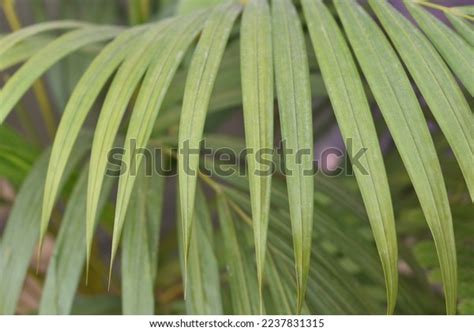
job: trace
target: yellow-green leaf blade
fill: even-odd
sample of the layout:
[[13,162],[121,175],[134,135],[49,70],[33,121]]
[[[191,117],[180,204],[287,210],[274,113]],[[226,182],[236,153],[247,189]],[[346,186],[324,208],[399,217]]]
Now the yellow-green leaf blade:
[[416,4],[411,0],[404,0],[405,5],[422,30],[428,37],[435,46],[444,59],[472,96],[474,95],[474,48],[466,43],[460,36],[442,22],[420,6]]
[[[2,279],[0,283],[0,314],[10,315],[15,313],[15,309],[22,290],[25,277],[32,257],[39,232],[39,222],[41,214],[42,189],[47,168],[47,163],[49,156],[49,151],[48,149],[35,164],[28,176],[25,180],[17,196],[4,230],[0,244],[0,268],[2,275]],[[90,133],[81,134],[81,138],[75,146],[76,153],[71,157],[61,183],[60,188],[65,183],[72,171],[81,160],[90,148],[92,136]]]
[[448,12],[446,15],[449,20],[454,27],[461,36],[472,46],[474,46],[474,27],[471,22],[457,15]]
[[[87,187],[87,175],[88,165],[87,165],[77,181],[68,202],[58,234],[55,240],[53,253],[49,263],[40,303],[39,314],[46,315],[70,315],[76,292],[85,263],[86,254],[84,249],[85,243],[85,225],[84,221],[85,215]],[[104,186],[104,190],[99,205],[101,211],[109,196],[113,181],[109,180]]]
[[273,147],[273,59],[270,9],[266,0],[253,0],[246,5],[242,20],[241,33],[241,68],[243,103],[245,135],[247,148],[252,151],[247,157],[253,223],[260,299],[262,302],[263,272],[265,261],[267,231],[270,204],[271,182],[271,169],[267,169],[258,162],[259,155],[270,152]]
[[[241,10],[241,6],[231,1],[214,9],[206,23],[199,42],[194,53],[187,77],[179,129],[178,147],[179,179],[179,191],[181,211],[181,216],[183,220],[184,260],[184,269],[186,270],[195,199],[199,155],[195,153],[189,153],[189,151],[198,149],[202,137],[207,109],[219,66],[234,22]],[[185,278],[187,274],[185,270]]]
[[[182,271],[184,279],[189,279],[185,282],[186,302],[186,312],[191,315],[217,315],[223,313],[219,274],[219,267],[215,251],[213,227],[205,196],[198,185],[196,196],[196,200],[200,208],[196,208],[194,212],[195,220],[192,225],[192,231],[190,240],[189,259],[189,265],[184,269],[184,253],[185,255],[183,232],[181,228],[185,225],[178,209],[178,239]],[[189,273],[184,276],[184,272]]]
[[106,83],[125,57],[131,51],[128,49],[130,41],[142,30],[138,29],[125,32],[118,36],[115,40],[105,47],[93,61],[78,83],[69,100],[64,111],[53,144],[44,189],[44,194],[41,221],[42,227],[41,236],[43,236],[48,224],[54,204],[55,199],[58,193],[59,184],[82,126],[84,123],[95,101]]
[[107,162],[107,156],[112,147],[115,139],[122,119],[125,113],[128,104],[134,92],[154,55],[158,52],[159,46],[161,46],[160,39],[168,27],[169,20],[150,27],[129,46],[134,50],[128,54],[115,76],[102,107],[95,131],[91,154],[90,169],[88,183],[87,213],[86,220],[86,232],[87,256],[89,259],[92,245],[94,221],[101,189],[106,170]]
[[[343,36],[331,14],[320,0],[314,1],[303,1],[305,15],[315,51],[322,74],[336,117],[341,132],[346,142],[352,144],[346,147],[351,149],[356,153],[365,149],[364,156],[358,160],[364,169],[354,168],[354,172],[362,195],[378,250],[384,272],[387,297],[387,313],[393,313],[396,303],[398,286],[397,253],[397,243],[393,209],[385,168],[377,136],[370,109],[357,68],[348,46]],[[342,4],[336,1],[338,10]],[[345,24],[346,15],[341,15]],[[348,31],[350,37],[352,31]]]
[[[458,161],[467,184],[472,200],[474,200],[474,173],[471,168],[474,161],[474,143],[472,125],[472,113],[468,103],[453,75],[435,48],[424,35],[407,20],[398,15],[399,19],[395,19],[395,11],[391,19],[382,20],[382,23],[389,36],[438,123],[453,151]],[[391,13],[387,10],[387,14]]]
[[313,140],[311,98],[308,61],[303,32],[296,10],[291,1],[281,0],[273,1],[272,17],[275,72],[282,136],[286,149],[292,152],[285,156],[285,166],[289,173],[286,179],[288,186],[288,195],[291,218],[297,280],[297,311],[300,312],[303,304],[309,270],[311,246],[311,238],[313,218],[313,207],[314,183],[312,178],[313,162]]
[[[364,21],[363,29],[370,37],[365,39],[365,44],[352,42],[353,48],[356,55],[386,122],[410,177],[436,244],[441,268],[446,300],[447,312],[451,314],[456,312],[457,280],[457,267],[452,218],[445,185],[436,151],[425,119],[415,93],[400,61],[385,35],[375,24],[373,20],[367,17]],[[384,25],[405,19],[385,2],[368,0],[380,20]],[[360,13],[364,12],[359,8]]]
[[223,194],[219,194],[217,198],[217,205],[219,221],[222,233],[224,249],[224,253],[226,261],[233,312],[240,315],[248,315],[262,313],[262,307],[258,307],[257,283],[249,268],[250,264],[241,243],[243,235],[237,231],[231,211],[227,199]]
[[154,289],[158,251],[158,241],[159,237],[163,202],[164,177],[153,173],[151,177],[146,174],[146,166],[141,166],[137,178],[127,215],[123,233],[122,266],[122,305],[124,314],[133,315],[145,314],[150,315],[154,314]]
[[12,47],[1,55],[0,56],[0,70],[4,70],[20,63],[24,62],[43,48],[45,45],[53,40],[53,36],[47,35],[49,36],[38,36],[22,42]]
[[87,24],[81,22],[69,20],[63,21],[54,21],[36,24],[31,26],[26,27],[20,30],[14,32],[6,36],[0,40],[0,58],[10,49],[17,44],[31,37],[41,33],[56,30],[68,29],[72,29],[79,28],[87,26]]
[[31,58],[8,80],[6,84],[0,92],[0,124],[2,124],[15,105],[26,92],[31,85],[46,71],[53,65],[62,58],[86,45],[110,39],[116,36],[120,31],[120,29],[111,27],[90,27],[67,33],[49,44]]
[[202,12],[191,17],[187,17],[175,23],[178,27],[163,38],[161,46],[162,51],[156,55],[155,59],[151,62],[139,93],[130,121],[125,142],[125,148],[122,163],[128,165],[120,179],[118,188],[112,247],[112,261],[117,249],[125,215],[135,179],[133,172],[132,164],[139,166],[143,158],[143,154],[132,155],[132,144],[135,151],[146,147],[165,96],[175,73],[192,41],[201,30],[207,15]]

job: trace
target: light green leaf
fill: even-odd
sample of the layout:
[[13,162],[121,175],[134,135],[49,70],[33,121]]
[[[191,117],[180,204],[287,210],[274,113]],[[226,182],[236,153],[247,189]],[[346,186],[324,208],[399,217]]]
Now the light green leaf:
[[54,64],[64,57],[86,45],[114,38],[122,29],[111,27],[90,27],[70,32],[65,34],[49,44],[44,48],[33,56],[8,80],[6,84],[0,92],[0,124],[2,124],[15,105],[37,79]]
[[394,10],[385,11],[387,18],[381,21],[384,27],[407,68],[433,114],[451,147],[457,159],[463,173],[472,200],[474,201],[474,173],[471,168],[474,163],[474,143],[472,125],[472,113],[467,101],[448,67],[436,50],[426,37],[407,20],[396,14]]
[[53,40],[53,36],[39,36],[31,39],[30,40],[24,41],[12,47],[1,55],[0,56],[0,70],[4,70],[25,61],[42,49],[45,45]]
[[[199,155],[190,151],[199,149],[202,137],[207,109],[219,66],[234,22],[241,10],[240,5],[231,1],[214,9],[205,25],[199,42],[194,53],[187,77],[179,129],[178,149],[179,177],[179,191],[181,211],[181,216],[183,221],[184,259],[184,268],[186,271],[192,224],[192,216],[194,212],[194,207],[198,166],[199,162]],[[185,278],[188,273],[184,272]]]
[[455,10],[460,12],[466,15],[473,16],[474,16],[474,5],[466,5],[464,6],[452,7],[452,10]]
[[3,57],[5,53],[14,46],[19,43],[27,39],[40,33],[46,32],[54,30],[71,29],[86,27],[89,25],[81,22],[69,20],[63,21],[54,21],[36,24],[31,26],[26,27],[10,34],[0,40],[0,57]]
[[[353,167],[356,177],[365,205],[384,271],[387,297],[387,313],[393,313],[396,303],[398,287],[397,253],[397,241],[392,202],[385,169],[371,112],[357,68],[347,44],[333,17],[321,1],[303,1],[303,7],[316,54],[323,78],[330,97],[339,127],[349,149],[357,153],[362,150],[366,151],[363,157],[358,160],[363,168]],[[349,37],[354,34],[363,35],[358,31],[354,31],[356,27],[348,29],[354,22],[348,24],[346,10],[340,10],[340,14]],[[337,9],[344,5],[336,1]]]
[[[223,313],[222,302],[220,288],[219,270],[215,253],[212,224],[211,219],[207,205],[203,192],[198,187],[196,196],[196,200],[199,206],[194,212],[195,221],[192,225],[193,228],[190,240],[189,255],[189,264],[186,269],[183,264],[185,259],[184,240],[182,228],[185,225],[178,209],[179,220],[178,225],[178,231],[180,255],[183,277],[188,279],[185,284],[186,300],[186,310],[188,314],[195,315],[215,315]],[[184,275],[185,270],[188,274]]]
[[192,0],[178,0],[176,11],[178,15],[182,15],[192,13],[192,12],[204,9],[210,10],[208,9],[219,4],[223,2],[223,0],[202,0],[198,1]]
[[100,192],[107,166],[107,157],[109,152],[113,146],[121,122],[131,98],[154,56],[156,56],[162,45],[161,41],[165,33],[169,32],[168,28],[171,26],[170,21],[164,21],[145,30],[142,35],[135,39],[129,47],[134,50],[129,52],[118,70],[110,87],[103,105],[97,124],[92,147],[88,185],[86,229],[87,256],[89,259],[92,246],[94,222]]
[[472,46],[474,46],[474,27],[472,23],[465,19],[454,14],[452,14],[448,12],[446,15],[449,20],[454,27],[461,36]]
[[274,88],[273,71],[271,21],[270,10],[266,0],[252,0],[246,5],[242,20],[241,33],[241,67],[243,102],[244,120],[246,143],[247,148],[252,151],[247,157],[251,201],[257,266],[260,301],[262,306],[263,271],[265,263],[267,228],[268,230],[268,217],[270,205],[271,177],[272,169],[267,169],[258,162],[259,158],[264,155],[271,158],[268,154],[273,150],[273,92]]
[[[79,178],[68,202],[63,218],[60,229],[55,241],[53,254],[49,263],[39,309],[39,314],[54,315],[67,315],[71,313],[73,303],[84,265],[86,254],[84,249],[85,243],[85,225],[84,220],[85,216],[87,185],[87,166]],[[109,179],[104,186],[99,205],[101,211],[109,196],[113,181]],[[95,223],[97,226],[98,220]]]
[[[39,224],[41,213],[42,193],[49,155],[49,151],[44,153],[36,163],[24,182],[16,199],[5,228],[0,245],[0,268],[2,275],[2,279],[0,283],[0,314],[5,314],[9,315],[14,314],[16,307],[31,259],[39,232]],[[75,147],[75,152],[72,156],[69,162],[61,183],[60,188],[64,184],[74,168],[90,148],[91,136],[88,132],[81,135],[79,142]]]
[[77,138],[90,110],[107,81],[130,51],[129,46],[133,38],[143,30],[140,29],[133,29],[118,36],[115,40],[105,47],[102,51],[93,61],[78,83],[71,96],[62,117],[53,143],[44,190],[44,196],[41,220],[42,227],[41,236],[46,231],[49,220],[59,188],[59,184]]
[[465,41],[451,29],[442,22],[420,6],[413,3],[413,0],[404,0],[405,5],[422,30],[428,37],[441,55],[472,96],[474,95],[474,48]]
[[154,286],[156,274],[156,267],[158,260],[158,244],[163,204],[164,177],[155,174],[151,176],[145,172],[147,167],[144,162],[140,168],[127,216],[124,228],[122,252],[122,301],[123,313],[132,315],[143,314],[154,315]]
[[135,166],[139,166],[143,158],[143,154],[135,154],[136,150],[146,147],[150,137],[163,100],[175,73],[191,43],[201,30],[207,16],[206,14],[200,13],[192,18],[186,17],[185,21],[177,22],[179,27],[165,36],[160,45],[160,51],[151,62],[139,93],[130,121],[125,142],[125,148],[122,162],[128,166],[120,178],[117,197],[112,246],[112,263],[117,249],[127,207],[135,180],[133,172]]
[[252,267],[248,260],[248,257],[242,244],[242,232],[237,232],[227,199],[224,195],[220,194],[217,198],[218,213],[220,225],[222,232],[226,263],[232,302],[233,314],[244,315],[258,314],[262,312],[262,303],[260,303],[260,310],[258,304],[258,293],[257,295],[258,284],[248,267]]
[[311,98],[308,61],[303,32],[297,13],[291,1],[281,0],[275,0],[272,7],[273,23],[273,34],[275,73],[282,137],[285,149],[290,152],[285,155],[285,166],[287,170],[288,200],[290,208],[297,279],[297,313],[301,311],[305,294],[310,262],[312,224],[313,216],[313,205],[314,183],[312,179],[313,173],[313,140]]
[[[457,283],[456,255],[451,214],[444,182],[438,158],[422,111],[407,75],[400,61],[388,40],[372,19],[366,16],[358,6],[357,11],[359,18],[362,14],[365,19],[357,19],[359,30],[365,32],[356,34],[349,31],[350,40],[357,58],[381,111],[407,170],[416,192],[437,246],[441,266],[442,266],[448,313],[455,313]],[[368,1],[384,25],[386,21],[401,20],[394,17],[394,10],[389,10],[389,4],[381,1]],[[358,38],[363,36],[363,42]]]

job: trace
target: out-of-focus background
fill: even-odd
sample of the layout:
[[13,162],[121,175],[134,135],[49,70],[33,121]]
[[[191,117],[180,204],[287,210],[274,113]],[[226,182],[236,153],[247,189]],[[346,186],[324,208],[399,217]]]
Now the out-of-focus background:
[[[134,12],[129,0],[16,0],[14,3],[21,25],[25,26],[44,21],[70,19],[93,22],[102,24],[134,25],[191,10],[201,2],[219,2],[219,0],[148,0],[151,9],[149,17],[143,17],[140,13]],[[43,84],[54,114],[54,120],[58,122],[69,97],[76,83],[98,50],[87,49],[68,57],[52,68],[42,79]],[[315,102],[318,108],[314,115],[315,143],[316,159],[322,150],[329,147],[345,149],[328,99],[321,98]],[[39,114],[39,109],[33,92],[29,92],[22,100],[19,106],[33,116],[29,124],[34,136],[28,136],[19,118],[22,112],[17,112],[8,118],[7,123],[25,136],[25,140],[30,142],[32,150],[38,151],[51,144],[51,138]],[[41,293],[41,281],[31,274],[27,279],[18,310],[19,313],[30,313],[37,310]],[[242,110],[238,107],[227,112],[226,120],[220,120],[216,132],[243,137]],[[16,194],[15,185],[2,179],[0,172],[0,200],[10,202],[0,207],[0,233],[4,226]],[[165,204],[167,208],[164,215],[165,238],[167,224],[175,223],[174,200],[176,183],[171,179],[167,186],[169,195]],[[381,137],[382,147],[387,158],[399,163],[397,156],[391,157],[395,149],[390,135],[382,124]],[[430,275],[432,289],[437,296],[432,312],[441,312],[442,302],[439,298],[441,290],[438,274]],[[167,302],[182,294],[179,287],[169,289],[157,294],[165,307]],[[40,272],[45,270],[54,245],[54,237],[46,241],[43,257],[44,261],[40,262]],[[431,261],[434,257],[430,255],[431,243],[423,243],[418,249],[421,260]],[[434,3],[451,6],[474,5],[473,0],[442,0]],[[0,12],[0,37],[11,31],[11,26],[4,15]],[[423,220],[423,215],[419,216],[419,208],[409,209],[414,213],[400,216],[404,220],[419,219]],[[18,68],[14,68],[0,73],[0,86]],[[110,239],[104,237],[101,243],[105,260],[110,247]],[[413,247],[421,240],[408,235],[404,238],[407,247]],[[401,225],[402,236],[412,230],[411,226],[418,227],[408,222]],[[400,263],[400,273],[409,275],[413,272],[407,264]],[[103,285],[81,289],[85,293],[101,292]],[[343,160],[335,158],[326,165],[329,171],[336,167]],[[401,0],[390,1],[402,12],[408,15]],[[104,312],[116,312],[115,306],[109,307],[107,299],[104,299]],[[439,135],[439,129],[432,120],[430,124],[434,136]],[[99,109],[95,109],[95,113],[89,120],[89,124],[93,127]],[[443,14],[438,11],[431,12],[449,25]],[[52,40],[53,36],[46,36],[40,42],[46,43]],[[374,105],[374,117],[380,119],[380,114]],[[407,200],[414,199],[412,194],[402,194]],[[78,312],[89,312],[86,308],[79,305]],[[406,173],[400,173],[400,177],[406,178]],[[164,313],[174,312],[174,307]],[[352,181],[353,189],[358,190]],[[408,203],[403,200],[400,204]]]

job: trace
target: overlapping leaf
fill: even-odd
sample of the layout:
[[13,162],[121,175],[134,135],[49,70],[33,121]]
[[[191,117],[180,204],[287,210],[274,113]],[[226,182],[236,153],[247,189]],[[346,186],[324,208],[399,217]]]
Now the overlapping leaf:
[[267,158],[273,147],[273,62],[271,24],[270,10],[266,0],[253,0],[246,5],[242,20],[241,35],[241,67],[244,119],[246,141],[247,147],[251,152],[247,159],[253,222],[258,275],[258,280],[261,305],[262,303],[263,271],[265,263],[267,228],[270,203],[271,175],[273,169],[264,169],[259,160],[266,152]]
[[459,163],[468,187],[472,201],[474,197],[474,173],[471,168],[474,161],[474,145],[473,132],[470,123],[472,123],[472,114],[467,101],[448,67],[429,40],[407,20],[398,14],[393,9],[385,11],[387,18],[382,23],[389,36],[429,107],[450,145]]
[[[186,51],[201,29],[207,15],[200,13],[191,18],[185,17],[183,21],[176,22],[179,27],[163,38],[161,46],[162,50],[150,64],[135,105],[125,140],[125,149],[122,161],[127,166],[119,181],[112,247],[112,260],[116,252],[125,215],[135,179],[133,166],[139,166],[143,158],[142,154],[135,155],[133,151],[146,147],[151,134],[163,100],[175,73]],[[132,144],[135,149],[132,151]]]
[[258,301],[257,288],[258,284],[249,269],[250,265],[247,255],[241,242],[243,237],[237,230],[227,201],[225,195],[219,195],[217,198],[219,222],[222,232],[226,263],[232,302],[233,312],[240,315],[248,315],[262,313],[262,302],[258,307]]
[[6,84],[0,92],[0,124],[2,124],[15,105],[37,79],[54,64],[62,58],[86,45],[110,39],[120,33],[121,29],[114,27],[90,27],[67,33],[52,42],[32,57],[8,80]]
[[[199,154],[190,152],[199,148],[203,132],[207,109],[219,66],[234,22],[241,10],[240,5],[230,1],[214,9],[210,15],[194,53],[187,78],[179,129],[178,147],[179,177],[179,191],[181,211],[181,216],[183,220],[184,260],[184,270],[186,270],[194,209],[198,166],[199,162]],[[188,273],[184,271],[185,278]]]
[[286,151],[285,160],[285,166],[287,170],[288,196],[288,201],[290,208],[297,279],[297,311],[300,312],[303,304],[310,263],[313,210],[313,202],[314,183],[312,179],[313,161],[313,143],[311,99],[308,62],[303,31],[296,10],[291,1],[281,0],[274,0],[272,10],[272,15],[275,73],[282,137]]
[[[66,315],[70,314],[78,285],[80,281],[80,277],[84,268],[86,253],[84,249],[85,243],[85,219],[87,184],[87,167],[77,181],[74,189],[68,201],[59,232],[55,241],[53,254],[49,263],[40,303],[39,314],[54,315]],[[101,195],[101,200],[99,204],[99,210],[101,210],[109,196],[112,180],[108,180],[104,185],[104,189]],[[95,225],[99,222],[97,218]]]
[[[42,193],[49,155],[47,150],[35,164],[29,175],[25,180],[16,199],[5,228],[0,245],[0,269],[2,272],[2,279],[0,283],[0,314],[13,314],[18,300],[38,236],[39,230],[39,222],[41,213]],[[65,182],[77,164],[83,157],[90,148],[91,136],[89,133],[84,133],[75,147],[75,152],[68,164],[60,186]]]
[[[382,156],[379,145],[369,106],[358,71],[346,42],[334,19],[327,8],[323,5],[322,1],[303,1],[303,7],[321,72],[340,128],[348,149],[356,153],[365,149],[365,154],[353,168],[357,179],[367,211],[383,267],[387,291],[387,312],[392,314],[396,303],[398,282],[397,259],[398,254],[395,225],[389,188]],[[352,31],[348,29],[350,24],[345,25],[348,35],[352,38]],[[345,24],[346,15],[341,15]],[[335,2],[339,6],[340,2]]]
[[[204,195],[199,187],[196,193],[196,200],[200,208],[196,208],[194,212],[195,220],[192,225],[193,229],[191,234],[189,252],[189,264],[185,269],[184,265],[186,252],[182,228],[185,225],[178,209],[179,220],[178,225],[178,231],[180,255],[183,277],[188,280],[184,283],[186,295],[186,310],[188,314],[197,315],[215,315],[223,313],[222,300],[220,290],[219,270],[216,257],[211,219]],[[186,271],[187,275],[183,275]]]
[[0,40],[0,58],[10,49],[17,44],[31,37],[41,33],[56,30],[68,29],[72,29],[79,28],[87,26],[87,24],[80,22],[70,20],[72,21],[54,21],[37,24],[30,26],[24,28],[18,31],[12,33],[5,37]]
[[129,45],[131,41],[142,29],[133,29],[122,34],[115,40],[105,47],[100,54],[96,57],[82,77],[71,96],[64,112],[56,134],[51,153],[44,189],[44,196],[41,220],[42,228],[40,235],[43,236],[46,230],[52,210],[54,206],[54,202],[59,190],[59,184],[69,159],[73,151],[73,147],[77,139],[82,126],[85,121],[90,110],[107,81],[129,52]]
[[[104,102],[97,124],[92,147],[88,185],[87,211],[86,222],[86,231],[87,255],[89,258],[93,237],[93,228],[99,197],[107,166],[107,156],[112,147],[118,131],[121,122],[131,98],[139,83],[153,58],[157,53],[162,45],[161,40],[170,25],[171,21],[166,21],[162,23],[145,30],[143,34],[134,40],[132,46],[133,50],[127,55],[115,76]],[[119,240],[114,235],[114,240]]]
[[[360,18],[354,20],[358,25],[359,33],[349,33],[349,39],[363,71],[407,170],[416,192],[437,246],[440,262],[442,267],[448,313],[454,313],[457,288],[457,282],[456,255],[451,214],[444,182],[438,158],[425,120],[419,103],[401,63],[389,42],[383,33],[371,19],[363,13],[359,7],[355,7]],[[387,20],[396,20],[387,3],[379,1],[369,1],[384,25]],[[363,37],[363,42],[355,37]]]
[[122,254],[122,305],[124,314],[146,314],[150,315],[154,314],[154,288],[158,251],[158,245],[160,230],[163,202],[164,178],[155,174],[150,176],[146,172],[147,165],[143,164],[138,175],[124,228],[124,235]]
[[[470,22],[462,17],[459,16],[450,12],[446,13],[446,15],[449,20],[454,27],[457,31],[470,45],[474,47],[474,27],[471,22]],[[462,11],[461,7],[457,7],[459,8],[454,8],[451,10]]]
[[472,60],[474,57],[474,48],[464,40],[451,29],[420,6],[416,4],[411,0],[403,0],[409,11],[421,28],[431,41],[456,75],[462,82],[471,95],[474,96],[474,65]]

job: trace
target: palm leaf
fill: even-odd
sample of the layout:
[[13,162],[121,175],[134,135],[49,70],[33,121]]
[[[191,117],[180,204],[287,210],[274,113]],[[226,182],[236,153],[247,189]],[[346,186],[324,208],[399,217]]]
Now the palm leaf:
[[[199,42],[195,50],[190,66],[186,84],[179,128],[178,147],[180,151],[178,155],[179,169],[179,191],[181,211],[181,216],[183,221],[184,259],[184,273],[186,281],[186,271],[194,208],[197,175],[199,159],[199,155],[195,153],[191,154],[186,153],[198,149],[202,136],[207,108],[223,53],[234,22],[241,10],[241,6],[231,1],[215,8],[211,13],[205,25]],[[187,151],[184,150],[186,144]]]
[[147,176],[145,163],[140,169],[127,215],[127,219],[124,227],[122,257],[122,305],[124,314],[145,314],[152,315],[154,311],[154,285],[155,281],[158,247],[163,201],[164,178],[157,175]]
[[311,99],[308,62],[302,28],[295,9],[291,1],[277,0],[272,3],[275,74],[282,135],[285,149],[292,152],[285,156],[285,166],[288,171],[286,179],[288,184],[288,201],[290,208],[297,279],[297,311],[300,312],[303,304],[309,268],[313,211],[313,201],[314,184],[312,180],[313,160],[313,141],[311,103]]
[[[387,292],[387,313],[393,313],[396,302],[398,281],[397,262],[397,243],[392,204],[384,164],[370,110],[357,69],[344,38],[331,14],[321,1],[303,1],[305,14],[320,68],[335,112],[339,127],[345,140],[352,144],[347,147],[357,151],[366,149],[365,157],[361,162],[364,169],[354,168],[355,173],[369,217],[383,267]],[[346,24],[346,30],[351,38],[352,32]],[[337,7],[342,4],[336,0]],[[344,24],[346,16],[342,14]],[[341,14],[347,12],[340,10]]]
[[[103,87],[114,72],[129,52],[128,46],[132,38],[142,31],[141,29],[133,29],[118,36],[116,40],[107,45],[91,64],[78,83],[69,100],[61,119],[52,148],[44,190],[44,196],[41,220],[42,228],[46,229],[54,205],[54,201],[59,191],[59,184],[72,151],[82,126],[85,121],[90,110]],[[44,231],[39,234],[44,235]]]
[[472,60],[474,57],[474,48],[468,44],[458,35],[451,29],[424,9],[410,1],[404,0],[405,5],[418,24],[431,41],[456,75],[461,81],[472,96],[474,95],[474,67]]
[[[90,169],[88,183],[87,215],[86,220],[86,230],[87,256],[90,257],[93,237],[93,228],[100,191],[106,171],[108,153],[112,147],[117,134],[122,119],[132,96],[154,56],[160,48],[164,32],[169,28],[170,22],[166,21],[145,30],[143,34],[133,41],[133,50],[127,55],[115,76],[102,107],[95,131],[91,154]],[[115,254],[116,250],[113,250],[112,259]],[[116,242],[118,238],[114,236]]]
[[[49,263],[40,303],[39,314],[54,315],[66,315],[71,313],[73,303],[84,265],[86,254],[84,249],[85,243],[85,225],[84,221],[85,216],[87,185],[87,168],[85,168],[78,179],[67,205],[59,232],[56,238],[52,257]],[[99,205],[101,211],[109,195],[111,189],[112,180],[108,180],[104,186],[104,190]],[[99,222],[97,219],[95,225]]]
[[44,45],[50,42],[54,39],[52,36],[39,36],[22,42],[12,47],[3,53],[0,57],[0,70],[4,70],[20,63],[24,62],[42,49]]
[[[449,12],[446,15],[450,22],[461,36],[472,46],[474,46],[474,28],[471,22],[456,15]],[[455,11],[458,8],[454,8]]]
[[[186,310],[188,314],[211,315],[222,314],[223,310],[221,300],[219,272],[215,251],[212,225],[210,216],[203,192],[198,188],[196,196],[196,200],[200,208],[194,211],[195,222],[192,225],[193,229],[191,234],[189,252],[189,264],[185,269],[185,244],[183,234],[181,227],[185,226],[180,214],[180,207],[178,211],[179,218],[178,227],[179,247],[183,278],[188,280],[184,282],[186,297]],[[183,274],[187,271],[187,275]]]
[[246,315],[262,313],[263,309],[261,301],[260,304],[260,310],[258,304],[258,296],[256,291],[258,284],[249,269],[253,266],[249,262],[247,256],[244,252],[244,247],[241,242],[242,237],[236,228],[228,203],[224,195],[218,195],[217,202],[218,213],[224,244],[225,256],[225,260],[229,282],[233,312],[239,315]]
[[37,24],[24,28],[18,31],[12,33],[5,37],[0,40],[0,57],[3,57],[5,53],[14,46],[29,38],[41,33],[56,30],[69,29],[73,29],[82,28],[87,26],[87,24],[81,22],[69,20],[70,21],[54,21]]
[[49,44],[31,58],[8,80],[6,84],[0,92],[0,98],[2,102],[0,105],[0,124],[2,124],[15,105],[31,86],[45,71],[62,58],[86,45],[110,39],[116,36],[121,30],[115,27],[89,27],[70,32],[65,34]]
[[[444,271],[444,282],[448,312],[452,314],[455,310],[456,286],[456,256],[451,215],[445,186],[439,163],[431,137],[420,106],[407,76],[395,52],[381,30],[375,24],[370,18],[357,19],[359,30],[358,34],[349,32],[349,39],[359,62],[390,131],[416,191],[437,246],[441,264]],[[380,17],[380,8],[387,10],[388,4],[378,1],[369,1],[383,22],[386,16]],[[356,36],[364,36],[368,34],[370,38],[364,38],[364,45]],[[358,9],[359,16],[365,13]]]
[[263,152],[267,153],[273,149],[273,74],[271,22],[270,10],[266,0],[253,0],[246,5],[242,20],[241,35],[241,65],[244,117],[247,148],[253,152],[247,159],[253,220],[258,280],[261,305],[262,305],[263,269],[265,264],[266,242],[270,201],[271,175],[272,169],[262,169],[258,160]]
[[405,64],[448,141],[459,163],[468,187],[472,201],[474,197],[474,173],[471,168],[474,161],[473,156],[473,148],[472,130],[468,127],[473,118],[466,99],[446,64],[433,46],[419,30],[413,28],[412,24],[392,10],[387,9],[385,18],[380,20]]
[[[200,31],[207,15],[200,14],[194,16],[192,19],[185,17],[186,23],[182,22],[177,22],[180,27],[163,38],[161,48],[164,50],[151,62],[139,93],[130,122],[125,141],[125,147],[135,145],[135,150],[144,148],[148,142],[162,102],[174,75],[187,49]],[[123,157],[123,163],[129,165],[120,178],[117,197],[117,205],[116,209],[112,247],[112,262],[118,245],[125,214],[135,180],[132,167],[135,164],[139,166],[143,158],[143,154],[133,155],[131,148],[126,148]]]
[[[49,151],[46,151],[35,164],[22,186],[10,214],[0,245],[0,270],[2,270],[2,280],[0,283],[0,314],[13,314],[18,300],[33,252],[34,248],[39,232],[39,222],[41,211],[42,196],[41,189],[44,185],[44,180],[47,168],[47,163],[49,156]],[[83,134],[75,149],[76,153],[71,158],[60,186],[62,186],[78,163],[90,148],[91,138],[91,134]],[[22,245],[17,244],[22,241]]]

